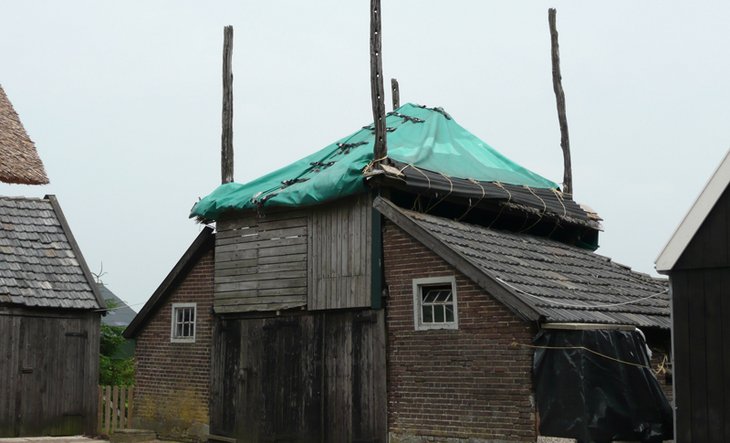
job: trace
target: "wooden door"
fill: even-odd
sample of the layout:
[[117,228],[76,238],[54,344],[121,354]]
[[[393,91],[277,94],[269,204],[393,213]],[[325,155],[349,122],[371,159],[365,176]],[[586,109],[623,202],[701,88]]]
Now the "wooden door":
[[382,311],[325,312],[256,319],[216,319],[211,377],[211,433],[237,439],[238,443],[251,442],[284,443],[333,442],[384,442],[386,409],[384,321]]

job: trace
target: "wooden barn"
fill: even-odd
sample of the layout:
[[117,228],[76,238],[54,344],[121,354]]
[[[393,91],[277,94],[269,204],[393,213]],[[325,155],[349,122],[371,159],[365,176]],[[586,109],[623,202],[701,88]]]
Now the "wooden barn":
[[671,289],[674,372],[676,442],[730,442],[730,405],[726,403],[730,395],[730,303],[728,296],[730,284],[730,157],[728,153],[657,259],[656,268],[658,272],[669,275]]
[[[44,198],[0,197],[0,377],[0,437],[91,434],[96,432],[100,313],[104,304],[56,198],[50,194]],[[0,182],[21,184],[46,184],[48,179],[36,150],[2,88],[0,89]]]
[[[560,192],[557,185],[505,158],[459,125],[445,110],[408,104],[387,115],[389,163],[373,169],[373,127],[367,126],[304,159],[247,184],[225,183],[194,206],[193,217],[216,222],[209,406],[210,439],[229,442],[308,441],[503,441],[526,442],[545,434],[591,440],[598,420],[602,438],[643,439],[669,435],[668,405],[653,370],[659,368],[669,346],[669,317],[667,283],[633,271],[591,251],[597,247],[599,218]],[[592,386],[563,386],[568,397],[570,389],[596,389],[611,393],[581,403],[571,397],[568,417],[564,405],[553,403],[556,371],[579,360],[590,367],[590,352],[539,353],[556,346],[580,350],[589,343],[617,357],[600,363],[611,374],[574,374]],[[631,395],[649,399],[633,408],[613,409],[597,398],[611,398],[623,405],[637,399]],[[569,421],[573,430],[555,431]],[[646,345],[654,349],[654,360],[650,362]],[[647,339],[634,331],[641,326]]]
[[3,381],[0,385],[0,437],[28,436],[94,434],[96,430],[99,352],[100,310],[105,306],[54,195],[42,199],[0,197],[0,317],[0,349],[3,354],[0,365]]

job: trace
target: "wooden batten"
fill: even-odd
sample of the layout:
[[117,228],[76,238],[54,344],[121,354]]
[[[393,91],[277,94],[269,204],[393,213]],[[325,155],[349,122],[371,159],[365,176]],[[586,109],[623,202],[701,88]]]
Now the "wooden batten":
[[393,106],[393,110],[399,109],[400,105],[399,84],[397,79],[393,78],[391,78],[392,98]]
[[223,184],[233,182],[233,85],[232,62],[233,26],[225,26],[224,31],[223,64],[222,74],[223,88],[222,123],[221,148],[221,178]]
[[563,153],[564,165],[563,193],[573,195],[572,174],[569,136],[566,112],[565,94],[562,85],[562,78],[560,68],[559,46],[558,41],[558,34],[556,26],[556,9],[550,8],[548,14],[551,42],[552,75],[554,92],[556,97],[556,102],[561,135],[561,148]]
[[371,0],[370,43],[371,97],[375,133],[374,154],[374,161],[378,162],[386,159],[387,153],[386,116],[385,114],[384,93],[382,68],[381,9],[380,0]]

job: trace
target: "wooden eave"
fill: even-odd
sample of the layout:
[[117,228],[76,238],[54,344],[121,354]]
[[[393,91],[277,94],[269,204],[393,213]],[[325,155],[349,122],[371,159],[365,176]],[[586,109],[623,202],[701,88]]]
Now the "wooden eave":
[[704,188],[655,261],[655,267],[658,273],[666,274],[671,271],[700,228],[727,187],[730,182],[730,151],[728,151],[723,160],[707,183]]
[[496,278],[470,262],[459,253],[427,231],[406,215],[393,203],[381,197],[376,197],[373,204],[374,208],[384,216],[435,253],[452,266],[469,278],[522,319],[528,321],[541,321],[544,316],[532,307],[523,302],[513,291],[499,282]]
[[106,309],[106,304],[103,299],[91,272],[77,243],[58,201],[55,195],[50,194],[43,197],[49,201],[63,230],[71,248],[81,269],[84,276],[87,281],[94,296],[98,304],[99,309]]
[[165,301],[169,295],[178,285],[187,274],[200,256],[209,250],[214,247],[215,234],[212,228],[206,226],[188,248],[182,256],[132,321],[122,333],[125,338],[135,338],[150,318]]

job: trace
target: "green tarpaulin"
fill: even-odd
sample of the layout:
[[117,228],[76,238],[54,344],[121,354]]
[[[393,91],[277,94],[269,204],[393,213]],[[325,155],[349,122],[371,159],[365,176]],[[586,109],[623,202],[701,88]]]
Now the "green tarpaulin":
[[[266,206],[302,206],[316,204],[366,191],[363,172],[373,159],[374,132],[370,125],[344,138],[307,157],[246,184],[232,183],[222,185],[197,203],[191,211],[191,217],[215,220],[221,213],[231,210],[243,210]],[[528,186],[536,188],[558,188],[557,184],[511,161],[456,123],[446,112],[439,108],[428,108],[406,103],[386,118],[388,157],[421,169],[437,172],[450,177]]]

